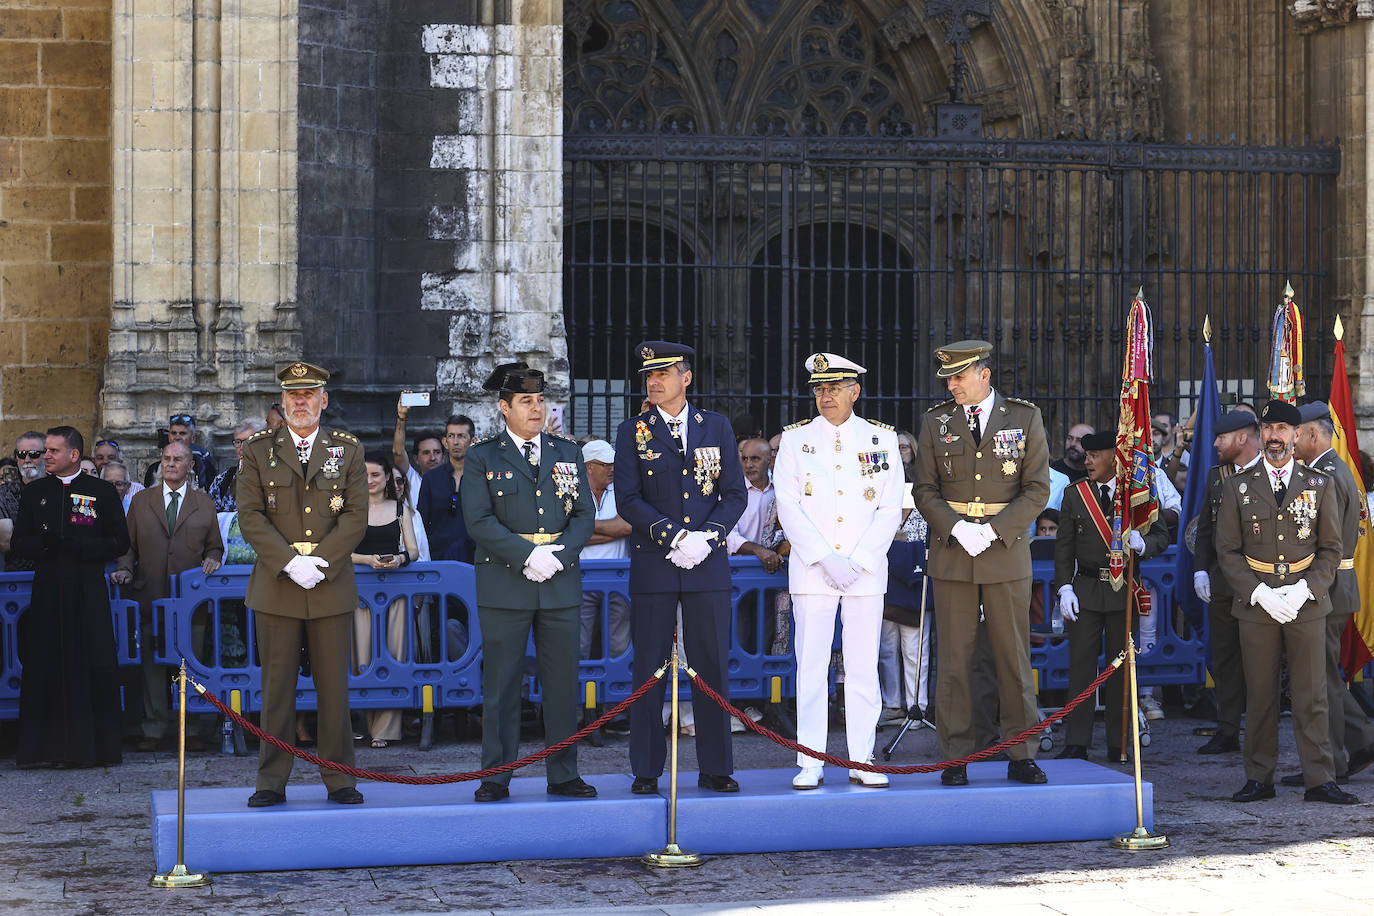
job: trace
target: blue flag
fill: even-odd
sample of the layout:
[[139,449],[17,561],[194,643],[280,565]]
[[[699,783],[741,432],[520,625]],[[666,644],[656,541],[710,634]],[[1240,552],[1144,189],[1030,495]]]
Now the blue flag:
[[1179,606],[1195,627],[1201,628],[1206,605],[1195,595],[1193,585],[1194,557],[1192,547],[1196,533],[1198,516],[1206,508],[1206,482],[1209,470],[1219,462],[1214,444],[1216,424],[1220,416],[1220,406],[1212,350],[1209,344],[1204,343],[1204,371],[1201,389],[1196,407],[1189,466],[1183,496],[1177,542],[1175,596]]

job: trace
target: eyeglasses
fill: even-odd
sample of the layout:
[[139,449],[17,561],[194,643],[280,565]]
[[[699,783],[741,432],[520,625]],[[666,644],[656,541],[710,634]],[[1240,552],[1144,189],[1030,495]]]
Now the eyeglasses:
[[111,482],[114,487],[118,490],[122,490],[130,488],[130,482],[126,480],[122,481],[117,481]]
[[448,510],[448,514],[451,516],[456,516],[460,507],[460,493],[456,491],[451,495]]
[[16,459],[21,459],[36,460],[44,456],[44,450],[20,450],[16,449],[13,454]]
[[823,384],[814,386],[813,391],[816,396],[834,396],[846,391],[851,387],[853,383],[834,383],[832,384]]
[[118,441],[106,439],[95,442],[95,447],[98,448],[104,446],[110,446],[116,449],[120,448]]
[[171,417],[170,416],[169,423],[173,424],[188,425],[194,425],[194,417],[188,414],[179,414]]

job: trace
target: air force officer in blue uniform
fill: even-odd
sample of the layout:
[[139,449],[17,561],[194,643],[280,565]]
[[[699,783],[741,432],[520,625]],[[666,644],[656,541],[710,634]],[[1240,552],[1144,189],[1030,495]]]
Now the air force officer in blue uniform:
[[[648,340],[637,348],[651,409],[623,422],[617,432],[614,483],[619,514],[632,525],[630,585],[634,683],[643,683],[670,655],[679,604],[682,610],[685,649],[693,669],[715,690],[728,697],[726,674],[730,628],[730,573],[725,540],[746,507],[748,493],[731,426],[724,416],[689,405],[686,396],[695,351],[682,344]],[[666,746],[661,716],[664,683],[658,684],[631,709],[631,760],[635,794],[654,794],[665,764]],[[699,786],[721,792],[736,792],[728,715],[711,701],[694,702]]]

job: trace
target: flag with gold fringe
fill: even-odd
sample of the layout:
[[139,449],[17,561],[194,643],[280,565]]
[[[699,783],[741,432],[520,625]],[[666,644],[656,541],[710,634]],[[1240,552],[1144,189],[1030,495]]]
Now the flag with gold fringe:
[[1290,284],[1286,283],[1283,300],[1274,313],[1270,377],[1267,385],[1272,398],[1295,404],[1298,397],[1306,393],[1303,366],[1303,335],[1301,314],[1293,299],[1294,292]]
[[1360,534],[1354,554],[1355,567],[1361,598],[1360,607],[1346,628],[1342,638],[1341,665],[1348,681],[1374,657],[1374,604],[1369,600],[1374,594],[1374,544],[1370,537],[1370,514],[1366,493],[1368,482],[1364,481],[1360,466],[1359,449],[1353,412],[1353,401],[1345,364],[1342,321],[1337,316],[1335,328],[1334,368],[1329,401],[1331,417],[1335,432],[1332,445],[1340,459],[1351,471],[1356,482],[1360,504]]
[[1129,530],[1145,531],[1158,517],[1158,492],[1151,459],[1153,448],[1148,387],[1153,371],[1153,331],[1152,318],[1141,287],[1131,304],[1126,323],[1126,345],[1123,367],[1119,417],[1116,442],[1117,476],[1113,523],[1113,538],[1109,560],[1110,580],[1114,589],[1120,589],[1124,583],[1126,554],[1123,545]]

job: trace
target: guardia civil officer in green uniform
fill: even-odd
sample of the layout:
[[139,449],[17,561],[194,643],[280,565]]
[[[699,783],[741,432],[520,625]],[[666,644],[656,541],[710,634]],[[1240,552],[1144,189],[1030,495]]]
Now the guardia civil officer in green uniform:
[[[991,343],[970,339],[936,349],[937,375],[946,380],[952,399],[929,409],[922,422],[917,453],[916,504],[931,529],[927,572],[933,583],[939,649],[936,718],[942,753],[948,758],[963,757],[975,750],[971,677],[981,607],[997,673],[1003,736],[1015,736],[1038,721],[1029,656],[1029,617],[1031,570],[1028,533],[1050,494],[1048,449],[1040,410],[1031,403],[1002,395],[991,387]],[[1032,739],[1009,749],[1008,779],[1034,784],[1048,781],[1033,759],[1037,743]],[[942,770],[942,784],[959,787],[969,782],[963,765]]]
[[1330,593],[1342,555],[1341,519],[1331,479],[1296,462],[1293,452],[1294,433],[1301,420],[1297,406],[1271,399],[1259,415],[1263,459],[1251,469],[1228,477],[1217,521],[1216,547],[1221,567],[1234,593],[1233,613],[1237,620],[1247,689],[1246,730],[1243,753],[1247,781],[1232,799],[1241,803],[1273,798],[1278,751],[1280,652],[1286,654],[1290,678],[1293,728],[1306,787],[1305,800],[1354,805],[1360,800],[1337,787],[1329,732],[1326,687],[1325,623],[1332,608]]
[[[1125,612],[1128,594],[1126,587],[1114,589],[1110,581],[1110,543],[1117,471],[1116,434],[1114,430],[1085,435],[1082,440],[1089,477],[1064,490],[1055,547],[1055,577],[1063,617],[1069,622],[1069,695],[1077,695],[1097,676],[1099,656],[1104,652],[1110,660],[1125,648]],[[1119,668],[1102,687],[1106,714],[1107,760],[1120,761],[1125,673]],[[1057,757],[1086,759],[1091,742],[1094,711],[1092,703],[1083,703],[1067,716],[1067,744]],[[1142,559],[1161,554],[1169,544],[1168,530],[1158,518],[1144,535],[1132,529],[1125,547]]]
[[[469,536],[474,540],[478,607],[484,657],[482,768],[497,766],[518,759],[522,684],[527,643],[532,629],[548,744],[556,743],[575,731],[577,718],[581,581],[580,552],[594,531],[595,515],[580,449],[573,441],[545,432],[544,374],[520,361],[497,366],[483,387],[499,393],[499,407],[505,424],[500,432],[471,446],[466,458],[463,510]],[[575,745],[546,759],[547,794],[577,798],[596,797],[595,788],[579,778]],[[484,779],[473,796],[477,802],[499,801],[509,796],[510,773]]]
[[[254,612],[263,690],[262,728],[286,742],[294,741],[297,681],[303,642],[308,641],[318,706],[318,753],[327,760],[352,765],[354,758],[346,679],[351,657],[352,621],[358,598],[351,555],[366,530],[368,510],[363,450],[355,437],[341,430],[322,428],[320,420],[329,398],[324,388],[330,373],[319,367],[298,361],[279,371],[286,425],[254,434],[243,446],[236,495],[241,531],[257,555],[245,601]],[[260,748],[256,791],[248,801],[250,808],[282,804],[293,758],[264,741]],[[330,801],[348,805],[364,802],[352,776],[320,768]]]
[[[1295,456],[1317,473],[1327,475],[1335,489],[1335,502],[1340,512],[1343,547],[1341,559],[1330,594],[1332,609],[1326,621],[1326,673],[1329,727],[1333,751],[1333,764],[1338,780],[1362,770],[1374,762],[1374,726],[1345,685],[1340,668],[1340,653],[1343,635],[1354,613],[1359,610],[1361,598],[1354,557],[1362,526],[1363,494],[1351,471],[1332,446],[1335,431],[1328,405],[1321,401],[1299,407],[1301,422],[1295,438]],[[1285,785],[1303,785],[1302,774],[1289,774],[1280,780]]]

